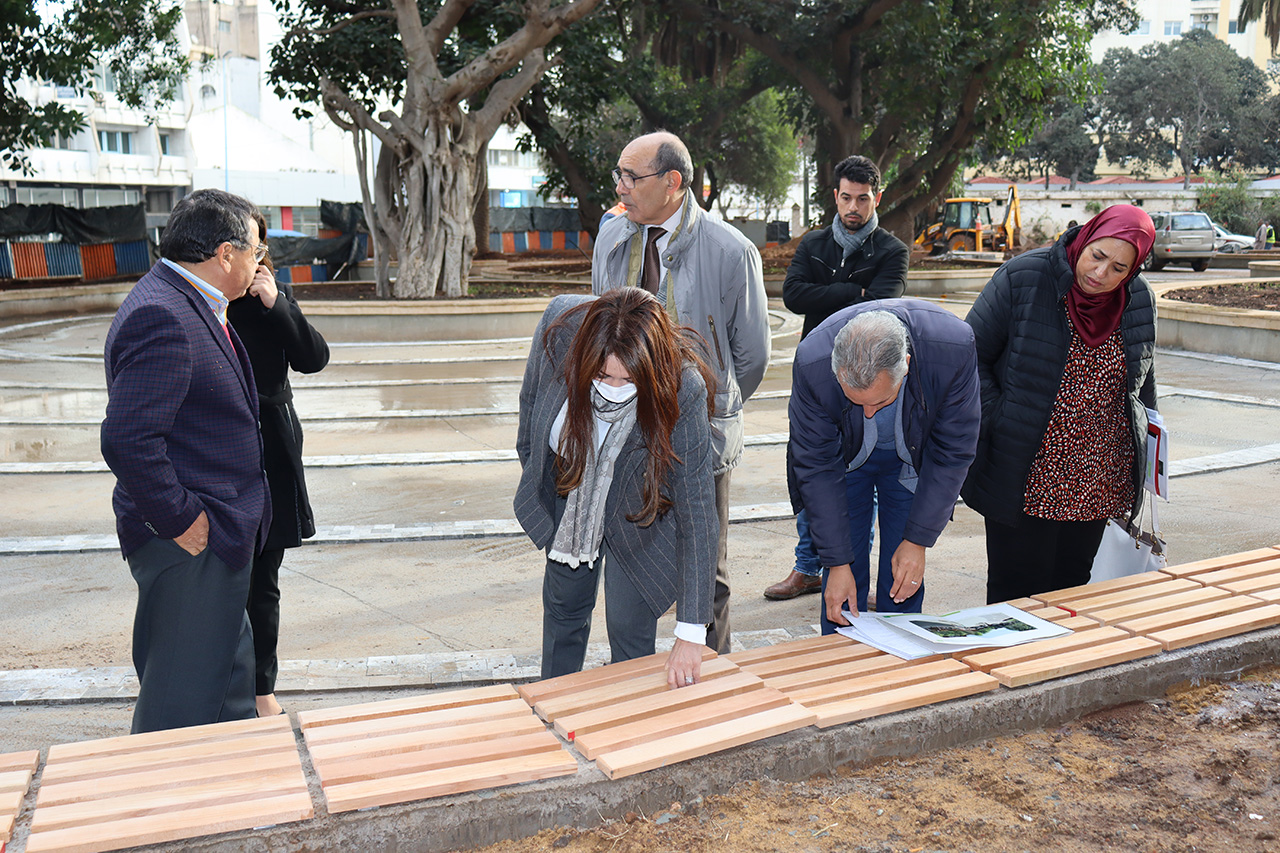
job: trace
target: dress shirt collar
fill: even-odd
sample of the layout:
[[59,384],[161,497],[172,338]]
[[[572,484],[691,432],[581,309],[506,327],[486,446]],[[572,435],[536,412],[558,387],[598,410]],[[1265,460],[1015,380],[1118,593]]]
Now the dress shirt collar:
[[166,258],[161,258],[163,262],[187,280],[200,294],[205,300],[221,324],[225,326],[227,322],[227,308],[230,302],[223,293],[197,276],[189,270]]

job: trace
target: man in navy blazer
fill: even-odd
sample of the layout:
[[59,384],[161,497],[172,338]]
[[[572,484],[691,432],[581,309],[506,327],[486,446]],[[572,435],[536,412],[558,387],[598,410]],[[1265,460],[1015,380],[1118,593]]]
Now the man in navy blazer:
[[[788,478],[793,509],[806,509],[823,574],[822,632],[827,635],[848,622],[840,613],[846,606],[854,616],[866,608],[871,584],[875,585],[878,612],[921,612],[926,554],[949,521],[977,445],[980,416],[980,398],[973,331],[947,310],[919,299],[888,299],[856,305],[836,312],[802,340],[795,354],[789,415]],[[880,551],[878,573],[870,576],[871,493],[879,498]]]
[[252,558],[271,522],[259,433],[257,396],[246,350],[226,320],[226,304],[245,293],[257,275],[266,275],[251,202],[219,190],[199,190],[182,199],[172,212],[160,243],[161,260],[136,284],[119,309],[106,337],[105,358],[108,404],[101,430],[102,455],[117,478],[113,499],[120,545],[139,589],[133,636],[133,655],[140,686],[132,727],[134,733],[255,717],[254,654],[246,607]]

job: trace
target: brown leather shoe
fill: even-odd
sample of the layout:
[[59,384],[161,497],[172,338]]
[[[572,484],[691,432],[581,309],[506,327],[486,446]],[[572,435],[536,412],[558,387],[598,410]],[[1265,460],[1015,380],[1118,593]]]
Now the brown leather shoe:
[[770,586],[764,590],[764,597],[771,600],[788,600],[805,594],[821,592],[821,578],[817,576],[809,576],[798,572],[793,569],[785,580]]

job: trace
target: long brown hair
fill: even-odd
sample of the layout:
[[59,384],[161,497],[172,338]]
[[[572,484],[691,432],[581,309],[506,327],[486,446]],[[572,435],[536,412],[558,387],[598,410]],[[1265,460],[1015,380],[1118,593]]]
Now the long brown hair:
[[707,387],[708,418],[714,413],[715,375],[692,341],[699,340],[695,332],[675,326],[660,303],[651,294],[639,288],[626,287],[613,290],[595,300],[572,309],[546,331],[543,344],[551,358],[550,342],[557,328],[579,313],[586,312],[563,363],[568,399],[568,409],[557,458],[557,493],[565,495],[581,483],[585,466],[595,460],[594,415],[591,401],[592,381],[602,373],[608,356],[615,356],[630,376],[637,389],[636,419],[648,453],[642,509],[628,520],[647,527],[671,508],[672,500],[661,492],[673,465],[684,462],[672,450],[671,436],[680,413],[678,398],[684,364],[691,364],[700,372]]

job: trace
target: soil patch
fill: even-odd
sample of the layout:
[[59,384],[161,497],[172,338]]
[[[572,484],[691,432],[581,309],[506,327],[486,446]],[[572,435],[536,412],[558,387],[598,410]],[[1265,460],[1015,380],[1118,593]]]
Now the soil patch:
[[832,776],[793,784],[764,780],[741,784],[731,794],[676,803],[656,814],[630,814],[586,830],[555,828],[532,838],[485,847],[485,853],[519,853],[560,850],[572,853],[647,853],[651,851],[763,853],[778,851],[913,851],[1105,851],[1251,853],[1280,850],[1280,668],[1269,668],[1231,683],[1174,687],[1165,699],[1126,705],[1093,714],[1064,726],[870,766],[834,768]]
[[1196,303],[1224,307],[1280,311],[1280,283],[1266,282],[1242,282],[1230,284],[1212,285],[1167,291],[1161,295],[1169,298]]

